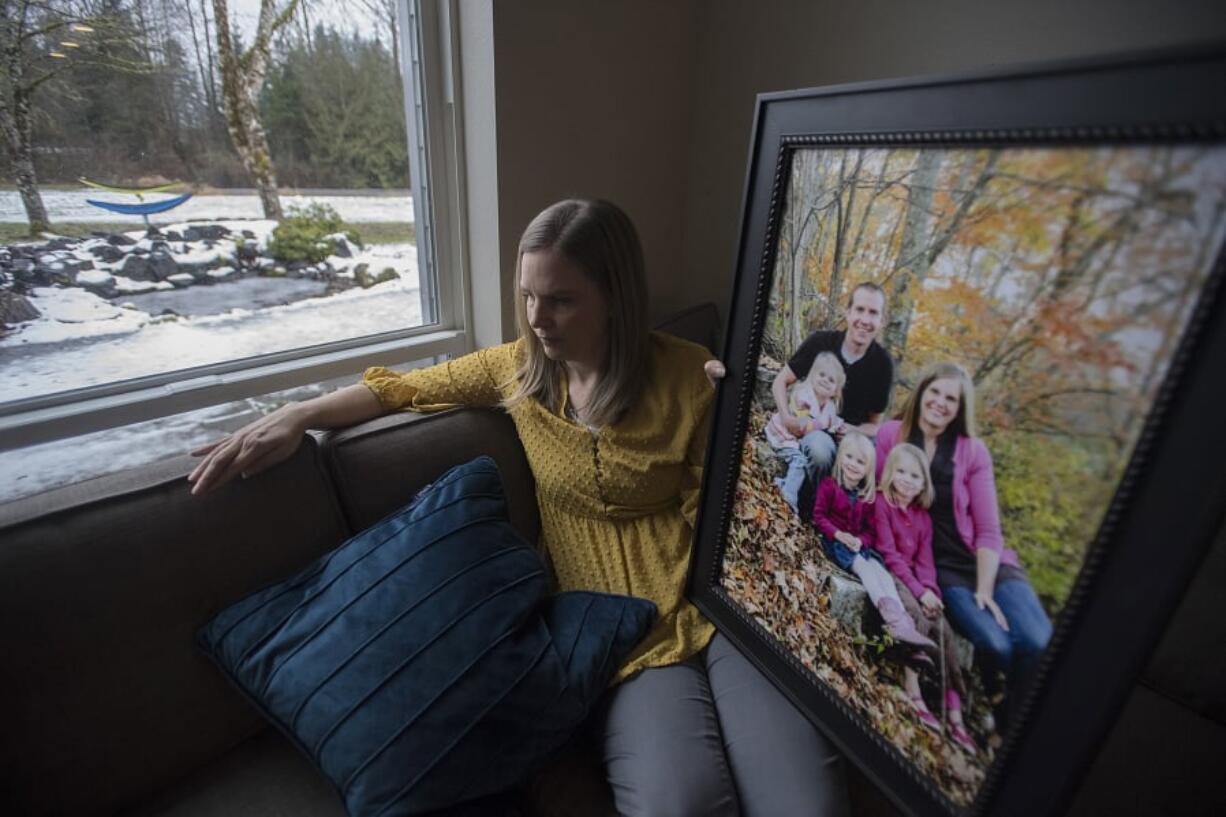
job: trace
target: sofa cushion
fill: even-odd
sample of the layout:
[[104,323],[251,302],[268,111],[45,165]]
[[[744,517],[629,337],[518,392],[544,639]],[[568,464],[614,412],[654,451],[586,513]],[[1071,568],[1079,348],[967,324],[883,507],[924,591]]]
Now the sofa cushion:
[[644,600],[593,593],[565,593],[546,600],[548,577],[538,554],[506,521],[506,505],[497,468],[491,457],[481,457],[446,473],[409,504],[291,578],[248,597],[221,613],[200,632],[200,642],[227,675],[313,760],[337,788],[351,816],[419,814],[509,788],[571,735],[656,614],[654,605]]
[[195,770],[183,780],[160,792],[135,808],[123,813],[123,817],[345,817],[344,808],[331,786],[296,748],[274,729],[264,729],[218,759]]
[[540,532],[534,481],[512,420],[500,410],[464,408],[431,414],[397,413],[323,436],[322,448],[342,508],[352,532],[363,530],[409,501],[415,493],[446,470],[483,454],[496,460],[507,497],[511,523],[528,542],[536,542]]
[[0,799],[7,814],[109,814],[134,803],[228,751],[264,725],[233,693],[193,645],[194,632],[222,607],[299,568],[343,541],[346,531],[312,439],[285,464],[248,480],[233,483],[204,498],[191,496],[185,477],[195,463],[188,456],[86,482],[0,506],[0,621],[5,622],[0,670],[0,698],[6,711],[0,745]]

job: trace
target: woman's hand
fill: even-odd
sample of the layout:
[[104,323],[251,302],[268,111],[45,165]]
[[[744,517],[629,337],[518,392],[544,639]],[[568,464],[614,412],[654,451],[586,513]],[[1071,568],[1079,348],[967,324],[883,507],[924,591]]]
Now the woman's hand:
[[253,475],[289,458],[300,444],[306,430],[339,428],[356,424],[377,417],[385,411],[371,389],[359,383],[301,403],[291,403],[219,440],[192,451],[192,456],[203,456],[202,460],[188,477],[194,495],[202,495],[212,491],[239,475],[245,477]]
[[974,598],[979,609],[986,609],[990,612],[997,623],[1005,632],[1009,632],[1009,626],[1006,618],[990,593],[985,593],[981,591],[975,591]]
[[187,478],[192,485],[191,494],[203,496],[240,475],[245,479],[289,458],[301,443],[306,427],[299,418],[295,403],[282,407],[223,438],[194,450],[190,454],[203,458]]
[[924,593],[920,596],[919,602],[926,617],[933,619],[939,617],[943,609],[943,605],[939,597],[930,589],[925,589]]
[[726,377],[726,368],[722,362],[715,359],[710,359],[704,365],[704,372],[713,387],[718,386],[719,381]]

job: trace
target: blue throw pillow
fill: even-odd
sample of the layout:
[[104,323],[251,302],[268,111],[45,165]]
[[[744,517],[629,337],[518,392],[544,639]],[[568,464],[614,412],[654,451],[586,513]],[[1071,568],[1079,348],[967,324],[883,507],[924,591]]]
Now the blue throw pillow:
[[614,673],[654,620],[655,604],[641,599],[581,591],[548,596],[548,575],[538,553],[509,525],[500,477],[493,459],[482,457],[449,471],[406,506],[283,582],[253,594],[222,611],[197,634],[200,646],[266,716],[297,744],[337,788],[351,817],[419,814],[510,788],[545,757],[563,744],[584,719]]

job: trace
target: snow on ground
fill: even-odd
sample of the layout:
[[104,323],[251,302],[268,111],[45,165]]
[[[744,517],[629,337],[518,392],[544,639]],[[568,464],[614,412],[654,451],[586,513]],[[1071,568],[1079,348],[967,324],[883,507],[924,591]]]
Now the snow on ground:
[[[327,259],[342,276],[364,262],[374,276],[391,267],[400,277],[367,289],[354,288],[328,297],[312,297],[280,305],[253,308],[238,286],[259,282],[266,289],[292,289],[306,279],[246,278],[177,290],[180,297],[221,303],[215,315],[152,315],[117,298],[114,303],[77,287],[49,287],[33,290],[31,301],[43,314],[0,339],[0,402],[420,325],[422,320],[416,247],[406,243],[353,247],[353,257]],[[250,399],[46,444],[0,452],[0,502],[35,493],[60,485],[129,468],[181,453],[243,425],[275,405],[270,397]],[[350,221],[411,221],[411,202],[405,197],[321,196]],[[245,221],[234,196],[200,197],[215,209],[194,213],[175,210],[176,221],[160,225],[181,232],[188,226],[182,219],[225,215],[228,229],[253,233],[262,252],[276,223],[257,218]],[[149,283],[132,281],[118,272],[123,263],[104,264],[85,251],[89,238],[73,251],[59,251],[49,263],[76,258],[94,260],[96,269],[79,273],[98,281],[111,274],[120,293],[149,290]],[[181,265],[231,262],[235,251],[234,241],[219,241],[211,250],[171,241],[170,251]],[[97,220],[100,216],[51,210],[53,220]],[[282,399],[302,399],[321,392],[317,385],[286,394]],[[0,222],[9,216],[11,194],[0,192]],[[234,270],[225,265],[213,271],[216,278]],[[128,234],[136,240],[145,240],[142,228]]]
[[[281,203],[285,212],[314,203],[326,204],[334,208],[344,220],[351,222],[415,222],[411,196],[406,193],[391,195],[346,195],[323,193],[308,195],[280,195]],[[215,195],[198,195],[171,211],[150,217],[153,223],[161,225],[172,219],[178,221],[222,219],[263,219],[263,212],[258,196],[253,193],[227,193]],[[95,191],[42,191],[42,199],[52,222],[118,222],[130,217],[135,229],[144,225],[139,216],[126,217],[89,205],[85,199],[123,203],[136,203],[136,196]],[[0,191],[0,223],[24,223],[27,219],[17,191]],[[173,197],[173,193],[146,196],[146,201],[155,201]]]
[[[366,289],[354,288],[329,297],[308,299],[261,309],[233,308],[222,314],[193,317],[157,316],[112,305],[107,301],[76,288],[39,288],[30,302],[45,314],[0,340],[0,394],[10,400],[235,359],[419,325],[422,321],[415,247],[404,245],[376,245],[350,259],[331,259],[352,264],[367,262],[375,274],[387,266],[397,270],[401,277]],[[223,282],[207,289],[229,286]]]

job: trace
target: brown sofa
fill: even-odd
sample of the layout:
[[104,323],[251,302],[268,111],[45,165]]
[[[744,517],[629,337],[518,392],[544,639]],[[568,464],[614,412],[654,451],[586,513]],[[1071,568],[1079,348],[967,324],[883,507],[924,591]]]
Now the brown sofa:
[[[434,415],[394,415],[307,441],[283,466],[200,499],[189,496],[184,478],[193,463],[187,456],[0,505],[0,695],[5,716],[0,724],[0,813],[7,815],[174,815],[180,817],[309,817],[344,814],[339,801],[323,778],[224,681],[222,675],[192,647],[195,630],[218,610],[257,588],[284,577],[399,506],[443,470],[485,452],[497,459],[509,494],[512,522],[531,540],[539,532],[532,477],[510,420],[494,410],[463,410]],[[1226,814],[1226,792],[1213,773],[1226,748],[1223,720],[1223,587],[1226,532],[1211,552],[1074,803],[1075,814]],[[612,813],[610,794],[591,750],[579,739],[520,793],[526,815],[602,815]],[[713,308],[684,312],[666,327],[713,347],[717,331]],[[848,769],[854,814],[892,814],[892,810],[862,775]]]

